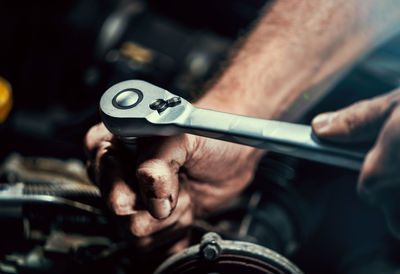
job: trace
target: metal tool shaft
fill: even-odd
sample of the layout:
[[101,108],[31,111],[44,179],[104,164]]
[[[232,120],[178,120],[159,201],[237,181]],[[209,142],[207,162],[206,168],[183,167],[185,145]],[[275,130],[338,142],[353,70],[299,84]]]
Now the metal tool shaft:
[[264,149],[282,154],[289,155],[314,161],[343,167],[356,170],[360,170],[365,155],[365,151],[346,148],[321,142],[314,135],[310,126],[298,124],[277,121],[260,119],[203,109],[197,108],[193,108],[191,112],[184,121],[176,124],[184,132],[214,138],[242,144]]
[[195,107],[185,100],[167,91],[145,82],[136,80],[132,80],[119,83],[110,88],[103,96],[100,103],[102,118],[107,128],[113,133],[124,138],[128,137],[156,135],[167,136],[180,133],[189,133],[237,143],[264,149],[275,152],[355,170],[360,170],[365,155],[365,151],[322,142],[315,137],[310,126],[284,122],[260,119],[199,108]]

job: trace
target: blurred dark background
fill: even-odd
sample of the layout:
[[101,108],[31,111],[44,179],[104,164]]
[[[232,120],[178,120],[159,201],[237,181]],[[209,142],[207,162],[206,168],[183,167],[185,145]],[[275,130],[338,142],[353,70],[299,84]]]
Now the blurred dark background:
[[7,148],[37,155],[56,155],[62,157],[83,157],[80,142],[86,129],[99,120],[97,113],[97,107],[100,96],[110,85],[121,80],[138,78],[147,80],[191,98],[218,67],[232,42],[257,15],[264,1],[115,1],[75,0],[73,1],[2,1],[0,18],[3,31],[1,38],[0,58],[1,62],[0,75],[11,83],[14,93],[14,107],[5,132]]
[[[21,181],[33,189],[42,183],[53,188],[44,192],[68,198],[102,209],[96,190],[92,189],[83,196],[82,191],[66,193],[63,187],[55,191],[53,186],[66,178],[86,184],[85,175],[74,176],[64,171],[77,164],[81,173],[85,158],[82,142],[85,132],[94,124],[99,122],[98,105],[101,94],[114,83],[128,79],[144,79],[189,99],[199,96],[206,81],[214,75],[223,62],[235,40],[247,31],[267,1],[252,0],[214,1],[174,0],[170,1],[140,0],[92,0],[42,1],[0,1],[0,75],[11,84],[13,93],[13,107],[5,122],[0,125],[0,194]],[[398,243],[388,232],[380,212],[360,201],[355,192],[356,173],[278,155],[269,155],[261,164],[255,182],[243,195],[237,206],[208,220],[210,224],[219,229],[223,221],[230,223],[231,234],[220,232],[223,236],[252,241],[273,249],[292,259],[307,273],[393,273],[399,266]],[[96,232],[106,239],[115,240],[113,230],[107,227],[108,219],[92,219],[86,216],[85,223],[71,216],[81,215],[61,207],[56,213],[36,203],[44,215],[40,217],[25,205],[16,205],[13,199],[12,209],[15,214],[11,217],[4,213],[10,210],[10,205],[0,201],[0,206],[5,205],[0,215],[6,221],[0,229],[4,245],[0,245],[0,270],[9,273],[63,273],[59,266],[72,259],[70,251],[64,252],[56,244],[49,248],[54,241],[54,231],[71,232],[91,235],[87,227],[106,227]],[[301,120],[308,121],[317,113],[345,106],[355,101],[389,91],[400,84],[400,38],[395,38],[359,63],[336,88]],[[237,220],[237,216],[246,216],[249,202],[256,193],[262,193],[260,203],[250,212],[254,215],[252,228],[240,237],[234,231],[243,220]],[[27,258],[40,246],[47,252],[41,255],[46,264],[29,265]],[[80,267],[79,258],[89,258],[83,246],[73,257],[73,266]],[[123,266],[111,273],[130,269],[122,259],[106,258]],[[85,240],[86,246],[100,246],[110,248],[110,243]],[[27,231],[42,232],[42,237],[23,234]],[[196,225],[192,235],[204,230],[204,225]],[[16,227],[25,232],[8,238]],[[13,265],[13,271],[3,266]],[[48,256],[57,254],[57,260]],[[30,223],[30,229],[26,229],[26,222]],[[43,164],[43,158],[51,161]],[[53,170],[61,171],[54,176]],[[48,176],[42,177],[44,170]]]

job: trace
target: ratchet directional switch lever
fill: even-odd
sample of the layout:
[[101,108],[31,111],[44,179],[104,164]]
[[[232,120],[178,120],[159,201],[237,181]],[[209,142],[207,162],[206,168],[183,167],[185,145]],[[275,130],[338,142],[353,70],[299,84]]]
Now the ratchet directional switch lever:
[[163,136],[169,136],[180,133],[187,133],[209,137],[251,146],[310,160],[356,170],[360,170],[366,151],[346,148],[319,141],[314,135],[310,126],[284,122],[260,119],[209,110],[195,107],[185,100],[163,89],[141,80],[130,80],[116,84],[108,89],[103,95],[100,102],[100,107],[102,119],[105,125],[112,133],[129,142],[132,138],[158,135]]

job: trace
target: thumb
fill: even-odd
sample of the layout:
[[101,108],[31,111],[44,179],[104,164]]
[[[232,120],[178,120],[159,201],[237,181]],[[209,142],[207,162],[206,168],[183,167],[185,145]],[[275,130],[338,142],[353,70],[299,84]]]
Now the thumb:
[[187,156],[187,150],[185,144],[185,135],[179,135],[171,137],[157,137],[144,140],[139,145],[139,149],[144,151],[139,153],[140,157],[136,172],[138,181],[138,185],[144,201],[153,217],[160,219],[168,217],[172,212],[176,205],[179,192],[179,180],[178,176],[179,170],[183,165]]
[[329,112],[317,115],[312,121],[312,127],[314,132],[318,137],[338,142],[366,142],[375,140],[384,122],[390,114],[393,108],[394,103],[390,101],[390,96],[384,95],[371,99],[358,102],[340,110],[333,112]]

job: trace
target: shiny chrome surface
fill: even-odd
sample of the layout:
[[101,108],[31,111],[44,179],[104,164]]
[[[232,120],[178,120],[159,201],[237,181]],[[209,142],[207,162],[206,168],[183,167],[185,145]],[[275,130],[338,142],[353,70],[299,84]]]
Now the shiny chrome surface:
[[[137,80],[131,80],[119,83],[109,88],[101,98],[100,107],[102,119],[107,128],[114,134],[121,137],[136,137],[156,135],[168,136],[180,133],[189,133],[260,148],[322,163],[334,165],[355,170],[360,170],[365,155],[365,151],[322,142],[315,137],[310,126],[284,122],[254,118],[204,109],[195,107],[185,100],[181,98],[180,104],[165,108],[161,113],[150,106],[159,99],[166,101],[177,96],[168,91],[143,81]],[[112,102],[119,93],[127,89],[136,89],[142,92],[143,98],[139,103],[129,108],[123,109],[115,107]]]

